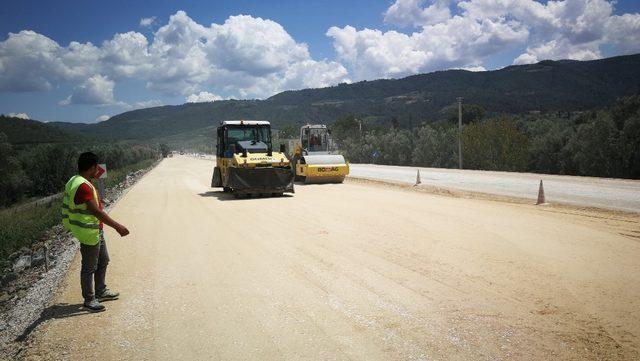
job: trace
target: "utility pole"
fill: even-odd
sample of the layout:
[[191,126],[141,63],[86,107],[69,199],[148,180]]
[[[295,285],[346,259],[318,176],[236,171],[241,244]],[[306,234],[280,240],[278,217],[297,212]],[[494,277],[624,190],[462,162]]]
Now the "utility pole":
[[463,168],[462,145],[461,147],[462,124],[462,102],[463,98],[462,97],[458,97],[457,99],[458,103],[458,142],[459,164],[459,169]]

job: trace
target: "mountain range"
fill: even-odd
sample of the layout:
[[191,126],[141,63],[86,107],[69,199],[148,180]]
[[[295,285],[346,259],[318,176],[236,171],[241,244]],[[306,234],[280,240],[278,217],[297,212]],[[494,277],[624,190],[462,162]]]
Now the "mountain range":
[[488,115],[504,113],[513,114],[524,114],[532,112],[583,111],[610,106],[619,97],[640,93],[640,54],[587,61],[562,60],[558,61],[544,61],[534,64],[509,66],[499,70],[476,72],[461,70],[449,70],[411,76],[400,79],[386,79],[345,84],[323,88],[286,91],[263,100],[226,100],[203,103],[191,103],[134,110],[119,114],[97,124],[70,123],[58,122],[49,124],[68,132],[85,134],[111,140],[166,141],[174,144],[183,142],[200,143],[213,139],[215,125],[226,119],[262,119],[271,121],[274,128],[307,123],[330,123],[347,114],[353,114],[374,124],[385,125],[392,119],[402,127],[410,127],[425,121],[438,121],[446,119],[457,97],[464,97],[464,103],[483,106]]

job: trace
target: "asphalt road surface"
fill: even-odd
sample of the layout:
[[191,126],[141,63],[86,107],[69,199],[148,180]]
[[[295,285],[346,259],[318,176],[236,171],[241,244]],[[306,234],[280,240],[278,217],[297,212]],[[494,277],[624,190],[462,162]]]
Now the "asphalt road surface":
[[[501,172],[431,168],[419,168],[423,186],[432,186],[465,191],[476,192],[537,200],[539,181],[543,180],[547,202],[592,207],[640,213],[640,180],[606,179],[602,178],[535,174],[529,173]],[[350,175],[355,177],[397,182],[408,184],[415,184],[418,167],[410,167],[364,164],[350,164]]]
[[110,229],[105,232],[111,256],[108,278],[109,287],[122,292],[119,300],[106,302],[107,312],[89,315],[80,309],[79,256],[46,316],[29,335],[22,359],[179,360],[477,360],[508,359],[639,359],[640,347],[640,219],[632,215],[451,197],[351,180],[339,185],[297,185],[295,196],[237,200],[209,187],[213,161],[177,156],[166,159],[131,189],[110,213],[129,227],[131,235],[121,239]]

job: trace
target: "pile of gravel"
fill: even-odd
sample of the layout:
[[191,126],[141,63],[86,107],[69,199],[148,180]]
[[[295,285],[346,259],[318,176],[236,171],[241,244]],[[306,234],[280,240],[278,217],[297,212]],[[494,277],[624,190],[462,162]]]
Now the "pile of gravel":
[[[13,358],[19,350],[21,343],[13,341],[24,338],[30,330],[29,328],[40,316],[45,308],[52,299],[59,285],[64,278],[79,247],[78,242],[59,224],[48,230],[42,239],[12,254],[4,264],[0,264],[0,359]],[[155,166],[127,174],[124,181],[106,190],[103,202],[105,209],[109,210],[126,192],[127,188],[133,185],[145,174]]]

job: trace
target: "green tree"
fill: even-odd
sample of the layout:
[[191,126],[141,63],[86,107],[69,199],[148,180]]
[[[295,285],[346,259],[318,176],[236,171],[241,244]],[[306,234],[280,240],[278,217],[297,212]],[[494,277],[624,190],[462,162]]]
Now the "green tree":
[[349,114],[340,118],[333,123],[331,127],[334,135],[338,140],[344,140],[348,138],[355,138],[360,136],[360,123],[353,114]]
[[620,151],[619,141],[620,135],[615,123],[609,113],[605,112],[599,112],[593,120],[579,126],[575,136],[569,145],[571,151],[574,155],[574,159],[581,175],[612,177],[619,177],[623,175],[622,168],[622,157]]
[[618,130],[622,130],[625,126],[627,120],[636,116],[640,115],[640,95],[636,95],[634,96],[624,97],[618,100],[611,110],[612,118]]
[[379,144],[380,158],[380,162],[384,164],[399,165],[411,165],[413,152],[413,140],[411,132],[407,130],[393,128],[386,132],[381,134]]
[[170,149],[168,145],[163,143],[161,144],[160,145],[160,150],[163,158],[165,158],[169,155],[170,151]]
[[280,138],[284,139],[297,138],[299,137],[300,128],[296,126],[293,124],[288,124],[280,128]]
[[413,153],[413,164],[418,166],[431,167],[439,167],[448,168],[457,166],[457,128],[446,126],[435,127],[430,125],[424,125],[415,131],[414,135],[415,137]]
[[640,95],[621,98],[612,109],[612,117],[617,129],[621,130],[619,138],[619,151],[622,157],[622,168],[623,176],[636,179],[640,179]]
[[67,180],[77,171],[77,158],[80,153],[79,150],[73,147],[58,145],[47,145],[45,144],[32,147],[25,151],[20,153],[19,157],[27,175],[32,182],[32,186],[29,190],[29,195],[34,196],[43,196],[57,193],[61,191]]
[[12,147],[4,133],[0,133],[0,174],[3,174],[0,178],[0,206],[6,206],[20,200],[26,190],[28,190],[31,184],[24,171],[18,159],[14,156],[14,152]]
[[[486,114],[484,107],[476,104],[462,104],[462,118],[463,124],[469,124],[474,122],[479,121],[484,119]],[[442,111],[446,116],[447,120],[454,123],[458,124],[458,107],[457,102],[444,108]]]
[[529,139],[529,160],[528,169],[537,172],[552,174],[573,174],[577,172],[573,157],[566,145],[575,135],[575,131],[572,120],[554,116],[552,117],[541,117],[536,119],[523,121],[522,124]]
[[463,130],[462,137],[463,159],[463,164],[465,168],[489,170],[520,171],[526,168],[528,154],[527,150],[528,146],[528,140],[525,134],[520,131],[513,120],[501,119],[469,124]]
[[623,130],[620,137],[620,151],[622,156],[624,176],[635,179],[640,179],[640,115],[636,114],[626,120]]

